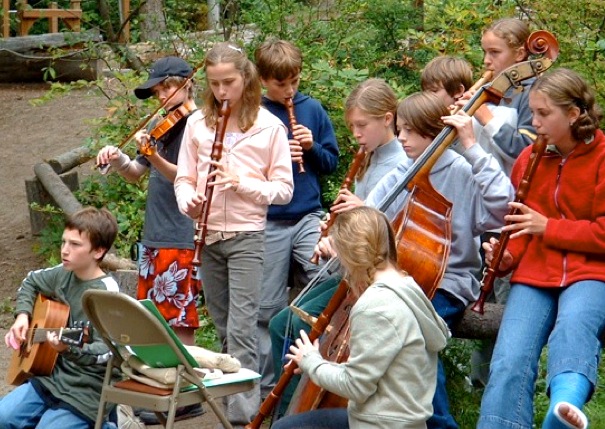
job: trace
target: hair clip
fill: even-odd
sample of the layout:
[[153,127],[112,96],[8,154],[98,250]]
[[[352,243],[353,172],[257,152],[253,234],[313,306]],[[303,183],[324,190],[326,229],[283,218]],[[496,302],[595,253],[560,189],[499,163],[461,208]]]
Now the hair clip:
[[243,53],[243,50],[242,49],[229,44],[228,46],[227,44],[227,47],[236,51],[240,53]]

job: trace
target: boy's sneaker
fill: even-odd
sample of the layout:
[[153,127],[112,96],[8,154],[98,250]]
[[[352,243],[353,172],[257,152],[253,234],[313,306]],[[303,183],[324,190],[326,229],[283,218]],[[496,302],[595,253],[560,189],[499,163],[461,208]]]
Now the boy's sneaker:
[[[179,421],[197,417],[202,415],[206,412],[200,404],[192,404],[192,405],[181,407],[176,410],[175,421]],[[143,410],[139,412],[138,418],[145,424],[148,425],[159,425],[161,424],[153,411]],[[161,413],[166,417],[167,417],[167,413]]]

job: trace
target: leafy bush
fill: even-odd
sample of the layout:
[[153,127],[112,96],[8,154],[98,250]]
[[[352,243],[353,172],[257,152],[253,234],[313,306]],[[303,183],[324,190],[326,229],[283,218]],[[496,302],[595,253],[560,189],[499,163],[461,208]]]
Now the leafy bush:
[[[232,30],[233,38],[243,38],[243,29],[252,25],[255,29],[251,40],[246,39],[249,55],[269,35],[293,41],[302,49],[305,61],[302,76],[301,91],[320,100],[333,121],[341,151],[341,162],[337,173],[324,179],[324,202],[326,206],[334,199],[355,148],[355,143],[345,125],[343,115],[344,100],[355,85],[368,77],[381,77],[388,81],[400,98],[419,89],[418,77],[423,66],[436,55],[445,54],[464,57],[475,66],[477,79],[482,73],[482,55],[480,40],[482,30],[497,18],[518,16],[528,20],[532,29],[548,29],[560,40],[561,52],[555,67],[565,66],[579,71],[596,89],[599,103],[605,107],[605,38],[601,2],[594,0],[536,2],[527,0],[424,0],[424,10],[414,9],[414,0],[333,0],[329,1],[271,0],[243,0],[224,18]],[[138,236],[143,220],[145,190],[144,179],[139,185],[128,184],[114,175],[103,177],[95,175],[84,183],[77,197],[85,204],[107,205],[116,215],[120,224],[120,237],[116,246],[120,254],[125,254],[130,245]],[[93,84],[110,99],[108,116],[98,123],[98,131],[89,143],[95,151],[106,144],[117,144],[132,130],[146,112],[153,110],[153,105],[134,99],[131,91],[142,78],[135,73],[116,73],[111,83],[99,82]],[[475,427],[481,394],[469,389],[466,379],[472,343],[455,340],[443,354],[447,372],[452,412],[462,427]],[[166,7],[171,38],[157,49],[164,51],[175,48],[174,39],[185,43],[191,59],[201,59],[205,41],[184,32],[192,30],[191,21],[201,20],[192,10],[200,2],[167,0]],[[593,427],[605,426],[604,395],[602,381],[587,409]],[[547,407],[544,374],[540,374],[536,399],[536,424],[540,424]],[[217,343],[212,329],[206,325],[206,329],[200,330],[198,341],[213,349]],[[63,85],[52,89],[57,93],[71,87]],[[133,144],[126,148],[132,156]]]

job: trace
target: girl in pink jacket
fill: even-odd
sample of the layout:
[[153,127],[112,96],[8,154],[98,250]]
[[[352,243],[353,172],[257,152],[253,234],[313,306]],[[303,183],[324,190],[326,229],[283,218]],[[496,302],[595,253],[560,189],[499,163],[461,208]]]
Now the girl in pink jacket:
[[[261,107],[261,84],[254,65],[240,48],[230,43],[219,43],[208,52],[204,65],[208,85],[203,95],[204,107],[190,116],[185,130],[178,161],[175,189],[179,210],[195,219],[201,214],[207,181],[213,178],[213,194],[207,222],[208,231],[202,253],[201,272],[205,302],[216,327],[224,352],[236,356],[244,367],[257,370],[256,334],[264,253],[264,231],[268,206],[272,204],[288,204],[293,194],[292,164],[286,129],[279,119]],[[230,396],[225,405],[229,421],[235,426],[245,425],[254,417],[260,405],[260,390],[257,384],[252,391]],[[211,160],[212,147],[215,137],[220,104],[225,100],[229,100],[230,112],[227,122],[221,159],[218,163]],[[213,174],[208,175],[210,164],[215,168]]]

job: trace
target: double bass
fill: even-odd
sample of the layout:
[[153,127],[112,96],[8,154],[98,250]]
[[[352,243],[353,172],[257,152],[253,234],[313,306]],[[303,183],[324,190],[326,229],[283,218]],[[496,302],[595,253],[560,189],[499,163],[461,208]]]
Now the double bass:
[[[408,170],[406,174],[376,208],[384,212],[396,201],[403,191],[407,191],[405,205],[393,223],[398,243],[398,262],[401,269],[407,271],[421,287],[429,298],[433,296],[444,274],[451,243],[451,204],[433,188],[429,180],[429,174],[436,162],[457,136],[455,128],[447,125]],[[483,85],[462,109],[470,116],[485,102],[497,103],[511,87],[520,85],[521,81],[528,79],[544,72],[552,65],[553,60],[546,56],[516,64],[505,70],[491,82]],[[351,294],[343,293],[341,284],[328,306],[332,312],[334,299],[342,299],[339,307],[333,312],[329,333],[323,335],[319,350],[325,359],[335,362],[345,362],[348,358],[348,313],[355,301]],[[348,400],[341,398],[339,402],[332,397],[337,396],[317,386],[305,375],[298,386],[297,393],[290,404],[289,413],[294,414],[317,408],[344,406]],[[542,54],[548,51],[549,38],[543,36],[544,32],[540,32],[527,46],[537,46],[540,50],[532,53]],[[257,428],[270,411],[264,402],[259,414],[247,428]],[[282,377],[288,377],[289,369],[295,363],[289,362]],[[323,319],[321,315],[316,324]],[[281,377],[277,386],[283,381]]]

